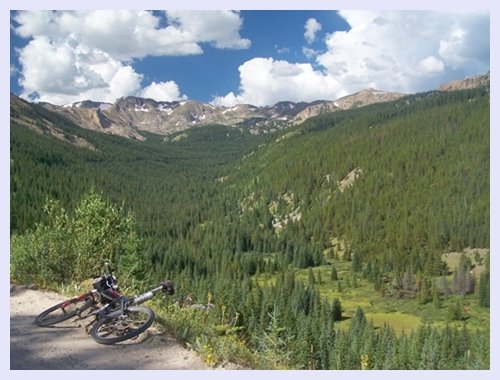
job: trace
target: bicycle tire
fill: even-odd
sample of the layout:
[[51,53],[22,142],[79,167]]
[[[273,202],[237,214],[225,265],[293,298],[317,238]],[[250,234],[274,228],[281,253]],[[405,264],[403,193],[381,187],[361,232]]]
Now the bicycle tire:
[[53,306],[39,314],[35,319],[35,324],[40,327],[48,327],[64,321],[75,316],[89,308],[96,303],[94,299],[91,295],[83,297],[81,296],[65,301]]
[[123,341],[135,337],[149,328],[152,324],[155,318],[155,314],[150,308],[143,306],[131,306],[126,309],[122,315],[111,317],[103,317],[96,322],[92,328],[91,335],[96,342],[109,345]]

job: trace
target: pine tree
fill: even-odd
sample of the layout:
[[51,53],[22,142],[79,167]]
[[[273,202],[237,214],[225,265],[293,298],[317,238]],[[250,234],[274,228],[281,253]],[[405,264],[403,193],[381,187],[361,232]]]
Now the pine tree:
[[323,283],[321,272],[321,270],[318,270],[317,275],[318,276],[317,280],[318,284],[322,285]]
[[352,288],[357,288],[358,286],[357,277],[355,273],[352,274],[352,279],[351,284]]
[[355,335],[361,334],[362,332],[365,328],[367,324],[367,320],[365,315],[361,307],[358,306],[355,311],[355,313],[351,320],[351,330],[354,334]]
[[440,288],[442,293],[444,294],[445,298],[449,296],[451,291],[450,288],[449,282],[447,277],[445,275],[440,278]]
[[431,291],[432,295],[432,299],[433,305],[435,309],[440,309],[441,307],[441,302],[439,290],[435,281],[433,281],[432,289]]
[[480,276],[479,285],[478,297],[479,305],[482,307],[489,308],[490,306],[490,285],[489,272],[485,271],[483,271]]
[[457,300],[450,306],[449,307],[448,314],[448,318],[452,321],[459,320],[457,321],[462,320],[464,319],[463,310],[462,304],[459,299],[455,299]]
[[340,300],[337,298],[335,298],[332,304],[332,311],[331,313],[333,321],[341,321],[342,319],[342,308]]
[[362,270],[362,263],[360,254],[357,252],[356,252],[352,254],[352,259],[351,266],[354,273],[359,272]]
[[338,274],[336,269],[335,266],[332,265],[331,271],[330,273],[330,277],[331,281],[337,281],[338,279]]
[[407,269],[403,278],[403,289],[408,292],[413,292],[415,289],[415,282],[414,277],[413,270],[411,266],[410,265]]
[[351,261],[352,257],[351,256],[351,252],[349,248],[350,247],[345,247],[342,258],[345,261]]
[[429,280],[425,277],[423,277],[420,282],[420,287],[417,294],[417,302],[420,304],[424,304],[428,303],[431,299],[432,296],[431,291],[429,284]]
[[308,273],[308,282],[309,286],[313,287],[316,283],[316,280],[313,269],[310,266]]
[[342,289],[343,290],[341,281],[337,281],[337,291],[338,293],[342,293]]

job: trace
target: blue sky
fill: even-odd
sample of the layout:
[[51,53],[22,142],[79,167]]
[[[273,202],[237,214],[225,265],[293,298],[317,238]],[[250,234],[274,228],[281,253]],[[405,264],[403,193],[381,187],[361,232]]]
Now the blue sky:
[[384,90],[410,93],[432,89],[449,80],[484,73],[490,68],[489,12],[403,11],[280,11],[175,11],[169,12],[103,11],[32,11],[11,13],[11,91],[33,101],[46,101],[56,104],[65,104],[85,99],[112,102],[118,97],[132,95],[169,101],[191,99],[227,106],[247,102],[259,106],[270,105],[282,100],[309,101],[320,99],[335,99],[368,87]]
[[[286,60],[294,62],[311,62],[302,52],[302,47],[305,43],[304,32],[304,23],[310,18],[314,18],[321,22],[331,30],[345,30],[349,28],[348,24],[333,11],[328,12],[320,11],[242,11],[241,16],[243,23],[240,33],[242,37],[250,39],[251,45],[249,49],[236,50],[218,49],[208,44],[203,45],[204,54],[199,55],[180,57],[147,57],[134,63],[134,67],[140,72],[146,73],[148,80],[158,82],[169,78],[174,79],[182,90],[188,97],[207,102],[212,100],[214,95],[220,96],[238,89],[239,81],[238,67],[246,61],[256,57],[272,57],[278,60]],[[319,48],[321,43],[319,38],[311,45]]]

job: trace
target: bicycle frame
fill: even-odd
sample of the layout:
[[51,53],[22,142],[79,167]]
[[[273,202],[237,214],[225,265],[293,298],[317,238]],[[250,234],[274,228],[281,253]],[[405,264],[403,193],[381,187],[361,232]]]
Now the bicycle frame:
[[[164,290],[164,286],[162,285],[148,291],[137,296],[133,298],[129,298],[119,293],[119,296],[113,301],[94,311],[85,317],[82,318],[87,318],[95,315],[97,319],[101,318],[106,317],[112,318],[119,315],[122,315],[128,306],[138,305],[143,303],[153,298],[158,293],[163,290]],[[114,306],[119,302],[119,307]],[[98,293],[95,289],[91,291],[97,293]],[[89,295],[87,293],[85,296]],[[86,298],[82,296],[79,297]]]
[[49,327],[74,317],[81,320],[92,317],[91,321],[83,325],[87,333],[90,333],[96,342],[104,344],[112,344],[133,338],[145,331],[150,327],[155,318],[154,311],[147,307],[139,305],[153,298],[161,291],[170,295],[174,294],[174,285],[172,281],[166,280],[162,281],[159,286],[134,297],[125,296],[119,290],[116,279],[110,270],[109,274],[93,278],[92,284],[94,289],[53,306],[39,314],[35,319],[35,323],[41,327]]
[[98,292],[94,289],[90,291],[82,294],[78,296],[71,298],[73,299],[68,300],[61,305],[62,308],[66,307],[74,301],[82,301],[89,297],[92,297],[94,301],[95,300],[95,296]]

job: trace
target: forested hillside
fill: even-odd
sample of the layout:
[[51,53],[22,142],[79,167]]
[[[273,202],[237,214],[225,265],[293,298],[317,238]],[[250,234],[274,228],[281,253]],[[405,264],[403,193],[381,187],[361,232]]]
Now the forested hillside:
[[[51,218],[42,212],[48,198],[57,200],[70,214],[89,190],[131,211],[136,218],[144,264],[150,283],[167,276],[178,283],[178,297],[190,294],[197,302],[215,304],[208,314],[193,314],[170,306],[165,316],[178,338],[194,345],[208,361],[233,360],[265,368],[341,369],[440,369],[489,368],[489,88],[444,93],[432,92],[405,97],[393,102],[325,114],[271,136],[258,136],[222,125],[192,129],[167,139],[152,134],[142,143],[77,128],[73,123],[34,105],[32,119],[54,123],[68,139],[56,139],[42,128],[37,132],[15,122],[11,123],[11,234],[14,240],[28,238]],[[92,149],[71,144],[76,136],[92,144]],[[394,315],[417,322],[398,328]]]
[[380,270],[403,271],[409,265],[416,271],[436,271],[440,263],[440,253],[461,250],[466,247],[489,247],[489,98],[484,90],[447,94],[429,93],[411,97],[399,102],[340,113],[334,113],[306,122],[265,147],[258,149],[252,157],[244,162],[234,180],[240,200],[252,199],[252,211],[242,214],[260,213],[269,219],[294,213],[300,216],[300,222],[287,224],[281,234],[303,239],[300,243],[314,245],[322,250],[331,246],[331,238],[343,239],[361,262],[377,262]]

